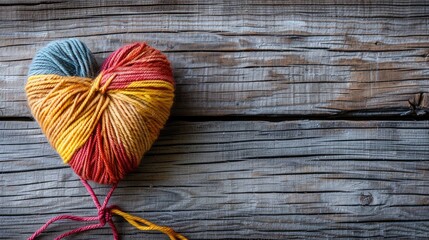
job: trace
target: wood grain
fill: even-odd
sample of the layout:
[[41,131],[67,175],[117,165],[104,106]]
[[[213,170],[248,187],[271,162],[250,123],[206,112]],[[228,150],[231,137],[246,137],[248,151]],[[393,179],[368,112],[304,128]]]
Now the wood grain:
[[[126,211],[172,227],[192,239],[359,239],[429,239],[429,123],[426,119],[429,106],[429,67],[429,6],[426,1],[381,0],[377,1],[308,1],[252,0],[241,2],[189,0],[173,1],[117,1],[15,0],[0,2],[0,239],[25,239],[50,218],[60,214],[92,215],[96,213],[88,195],[69,167],[64,165],[30,117],[24,94],[24,87],[29,64],[36,51],[54,39],[76,37],[88,44],[100,63],[113,51],[127,43],[143,40],[165,52],[173,64],[178,89],[172,119],[138,170],[123,181],[112,198],[112,204],[118,204]],[[114,218],[123,239],[166,239],[160,234],[139,232],[120,219]],[[80,225],[64,221],[51,227],[41,239],[47,239]],[[76,236],[82,239],[111,239],[110,230],[106,228]],[[107,193],[108,187],[97,185],[96,191],[101,197]],[[420,121],[403,121],[417,115]]]
[[382,116],[425,115],[429,105],[427,96],[429,84],[428,60],[429,56],[428,7],[426,1],[330,1],[261,1],[255,0],[238,3],[195,1],[156,1],[149,3],[142,1],[53,1],[21,1],[0,3],[0,117],[30,117],[23,89],[29,64],[36,51],[53,39],[77,37],[86,43],[101,61],[110,53],[126,43],[137,41],[145,41],[165,52],[173,63],[177,85],[177,96],[173,116],[280,115],[333,115],[362,116],[373,115]]
[[[278,239],[357,238],[429,238],[429,151],[429,121],[293,121],[277,122],[255,121],[221,121],[217,122],[170,122],[160,138],[144,159],[141,167],[122,182],[111,201],[126,210],[162,224],[170,225],[192,239]],[[95,214],[90,198],[69,167],[64,166],[46,141],[35,122],[11,121],[1,121],[0,129],[0,239],[24,239],[49,218],[59,214],[70,213],[80,215]],[[119,219],[115,219],[124,239],[165,239],[163,235],[139,233]],[[55,235],[77,225],[64,222],[51,227],[43,239],[51,239]],[[110,231],[106,228],[77,236],[84,239],[107,239]],[[101,196],[107,192],[107,186],[95,186],[96,190]]]

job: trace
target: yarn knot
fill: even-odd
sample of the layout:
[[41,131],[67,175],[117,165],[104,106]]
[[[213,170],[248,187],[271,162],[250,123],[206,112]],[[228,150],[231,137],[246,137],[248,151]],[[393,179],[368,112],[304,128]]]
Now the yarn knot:
[[106,223],[112,220],[111,207],[102,207],[98,212],[98,216],[100,223],[100,224],[104,226]]

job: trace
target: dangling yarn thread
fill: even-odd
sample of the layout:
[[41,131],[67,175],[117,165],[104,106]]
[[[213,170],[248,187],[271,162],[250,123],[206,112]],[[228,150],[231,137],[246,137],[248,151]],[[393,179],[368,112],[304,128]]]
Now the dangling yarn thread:
[[[103,227],[107,222],[110,226],[115,240],[120,238],[112,219],[112,215],[117,215],[122,217],[138,229],[146,231],[161,231],[173,239],[187,239],[168,227],[159,226],[151,222],[124,212],[118,206],[108,206],[108,202],[119,181],[139,166],[145,152],[149,150],[168,118],[174,97],[174,82],[171,66],[164,54],[144,43],[136,43],[125,46],[112,53],[104,62],[99,73],[97,74],[97,64],[91,52],[82,42],[76,39],[53,41],[37,53],[30,67],[26,91],[29,105],[34,116],[53,148],[57,150],[64,163],[68,163],[79,177],[91,196],[98,211],[98,216],[90,217],[83,217],[68,215],[61,215],[50,220],[32,235],[29,239],[34,239],[44,231],[51,223],[65,219],[77,221],[100,221],[98,223],[78,228],[60,235],[55,239],[61,239],[72,234]],[[92,180],[101,184],[111,184],[112,188],[101,205],[87,180]]]
[[187,238],[180,234],[175,232],[172,228],[164,226],[157,225],[145,219],[123,212],[119,207],[115,205],[108,207],[107,205],[110,198],[116,188],[117,184],[113,185],[106,197],[102,205],[101,205],[92,188],[87,182],[86,180],[80,179],[89,193],[98,211],[98,216],[88,217],[83,217],[71,215],[61,215],[51,219],[35,232],[32,236],[27,239],[32,240],[37,238],[43,231],[47,229],[50,224],[60,220],[70,220],[83,222],[92,221],[99,221],[99,223],[89,225],[77,228],[63,234],[55,238],[55,240],[63,239],[65,237],[78,233],[90,230],[97,229],[104,227],[107,222],[112,230],[112,232],[115,240],[119,239],[119,235],[111,217],[114,214],[122,217],[132,225],[138,229],[144,231],[158,231],[164,233],[172,240],[186,240]]

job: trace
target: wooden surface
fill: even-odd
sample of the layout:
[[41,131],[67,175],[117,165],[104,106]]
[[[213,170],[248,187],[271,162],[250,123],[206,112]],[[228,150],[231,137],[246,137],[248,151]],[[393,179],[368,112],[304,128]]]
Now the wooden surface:
[[[51,1],[21,0],[0,2],[0,239],[24,239],[50,218],[59,214],[94,215],[95,211],[90,198],[70,168],[64,165],[48,143],[29,113],[23,90],[29,65],[35,51],[54,39],[76,37],[85,42],[100,62],[112,51],[129,42],[144,41],[164,51],[172,62],[177,83],[177,95],[171,119],[139,169],[124,180],[111,200],[125,210],[158,223],[168,225],[192,239],[221,239],[402,238],[429,239],[429,88],[429,5],[424,1],[319,1],[247,1],[240,3],[201,1]],[[139,232],[120,219],[114,218],[123,239],[166,239],[160,234]],[[79,225],[65,221],[49,228],[41,239],[48,239]],[[77,239],[111,239],[108,227],[76,236]],[[106,186],[93,185],[101,197],[108,191]]]

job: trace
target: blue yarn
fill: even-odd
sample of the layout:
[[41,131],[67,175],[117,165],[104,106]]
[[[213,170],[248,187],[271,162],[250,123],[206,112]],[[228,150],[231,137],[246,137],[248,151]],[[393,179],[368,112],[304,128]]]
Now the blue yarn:
[[34,75],[53,74],[64,76],[76,76],[93,78],[96,74],[97,64],[95,59],[90,51],[83,42],[77,39],[72,38],[70,39],[53,41],[39,51],[38,51],[31,64],[28,75],[30,76]]

